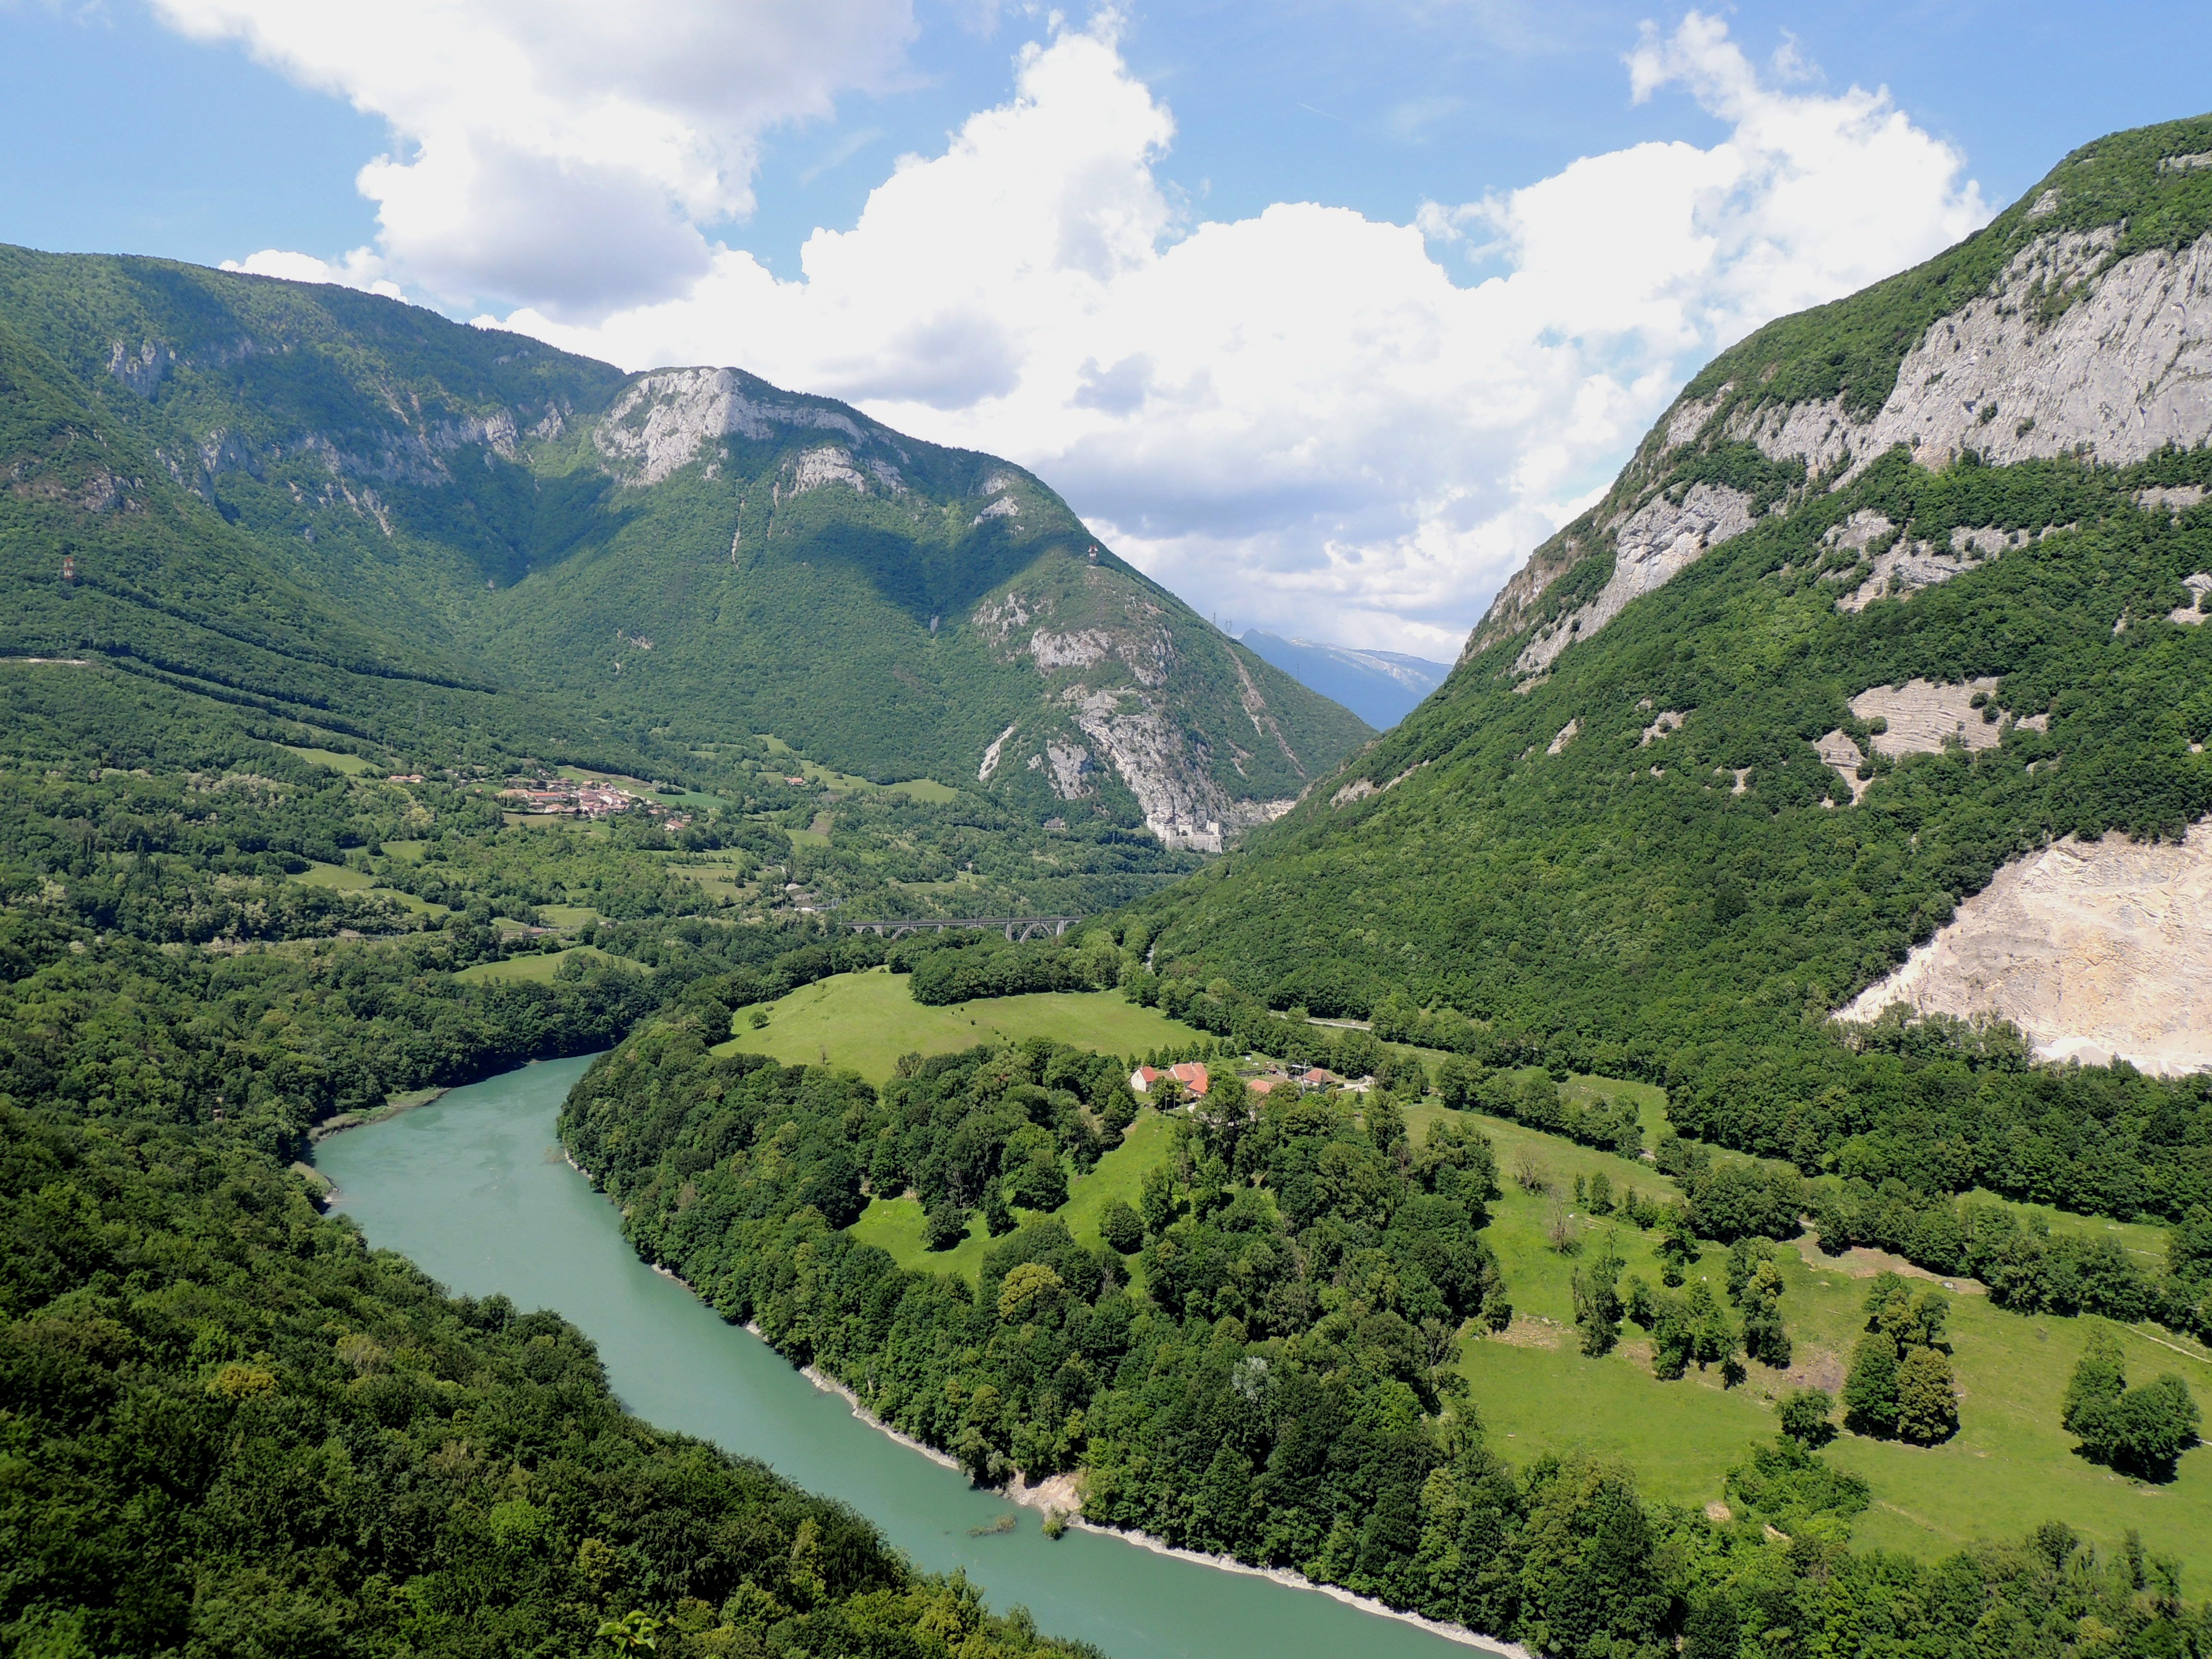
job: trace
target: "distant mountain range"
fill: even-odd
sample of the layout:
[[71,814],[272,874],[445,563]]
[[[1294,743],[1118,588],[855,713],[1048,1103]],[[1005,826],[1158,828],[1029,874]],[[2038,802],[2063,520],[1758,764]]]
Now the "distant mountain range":
[[1377,730],[1388,730],[1413,710],[1449,674],[1451,665],[1394,653],[1361,650],[1283,637],[1254,629],[1239,636],[1245,646],[1301,684],[1346,707]]
[[781,391],[735,368],[672,368],[636,374],[374,296],[143,258],[54,255],[0,246],[0,579],[9,591],[0,654],[94,657],[175,684],[393,745],[592,760],[668,775],[733,741],[772,735],[829,767],[883,782],[926,777],[982,793],[1034,823],[1077,816],[1150,830],[1168,846],[1208,851],[1277,814],[1373,733],[1359,719],[1267,664],[1113,554],[1042,480],[1002,459],[916,441],[836,401]]

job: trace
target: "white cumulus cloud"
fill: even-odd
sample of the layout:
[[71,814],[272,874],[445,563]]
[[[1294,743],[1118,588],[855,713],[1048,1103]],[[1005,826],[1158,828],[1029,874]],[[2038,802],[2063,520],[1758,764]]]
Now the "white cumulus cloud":
[[[1811,89],[1794,58],[1754,68],[1717,20],[1692,13],[1670,33],[1647,29],[1626,61],[1631,96],[1682,88],[1727,129],[1718,143],[1651,143],[1580,160],[1526,187],[1468,204],[1423,204],[1402,226],[1310,203],[1284,203],[1237,222],[1196,219],[1158,171],[1175,137],[1172,114],[1123,59],[1113,13],[1022,49],[1009,101],[971,116],[937,155],[902,156],[848,228],[817,230],[789,279],[701,228],[739,209],[760,124],[823,107],[837,85],[891,73],[892,58],[822,60],[779,99],[766,83],[727,103],[678,94],[675,56],[611,46],[597,69],[579,0],[532,12],[546,27],[495,31],[514,116],[458,117],[453,88],[392,68],[356,74],[337,49],[307,54],[276,0],[157,0],[389,115],[421,148],[362,174],[384,208],[384,241],[343,273],[424,284],[435,269],[521,301],[498,321],[623,365],[735,363],[786,386],[844,397],[916,435],[1011,455],[1047,477],[1121,551],[1204,611],[1311,637],[1449,657],[1501,581],[1535,544],[1590,499],[1696,363],[1771,316],[1841,295],[1937,251],[1989,216],[1959,153],[1913,124],[1881,91]],[[903,40],[892,0],[821,0],[884,19],[884,40]],[[507,205],[471,169],[521,181]],[[614,207],[591,193],[607,176],[628,182]],[[561,210],[540,220],[531,204],[559,185]],[[648,102],[655,116],[634,130],[616,113]],[[631,265],[605,245],[634,237]],[[591,249],[566,246],[589,222]]]
[[524,301],[570,318],[678,293],[710,268],[715,250],[700,228],[750,213],[759,136],[779,123],[830,114],[839,91],[887,84],[900,72],[914,28],[910,0],[152,0],[157,15],[191,37],[240,41],[259,61],[386,119],[401,148],[362,168],[358,186],[378,204],[379,239],[335,267],[348,280],[392,279],[441,300]]
[[1012,455],[1054,482],[1121,550],[1204,610],[1340,641],[1449,654],[1510,569],[1601,485],[1693,363],[1773,315],[1844,294],[1954,241],[1988,216],[1958,153],[1912,125],[1880,91],[1800,92],[1784,67],[1762,78],[1715,20],[1692,14],[1669,36],[1648,32],[1627,63],[1636,96],[1679,83],[1731,128],[1719,144],[1650,143],[1582,160],[1521,191],[1458,208],[1430,204],[1406,227],[1311,204],[1280,204],[1246,221],[1188,222],[1154,171],[1173,137],[1172,118],[1119,56],[1111,19],[1022,53],[1012,100],[972,117],[940,155],[904,158],[848,230],[817,232],[793,280],[777,279],[743,250],[722,249],[689,292],[578,328],[525,308],[506,324],[627,364],[736,362],[781,383],[843,396],[917,434]]

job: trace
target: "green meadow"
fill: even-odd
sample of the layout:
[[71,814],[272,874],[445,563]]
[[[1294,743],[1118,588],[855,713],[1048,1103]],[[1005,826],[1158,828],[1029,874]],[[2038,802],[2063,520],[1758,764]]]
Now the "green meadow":
[[[581,956],[605,963],[618,960],[591,945],[579,945],[555,953],[532,954],[481,963],[454,974],[455,979],[466,982],[514,981],[550,983],[562,963],[573,957]],[[633,969],[642,969],[642,964],[627,963]]]
[[1205,1036],[1194,1029],[1109,993],[1046,993],[930,1007],[912,1001],[905,977],[878,969],[823,979],[764,1006],[768,1024],[756,1030],[748,1009],[737,1014],[732,1038],[719,1050],[760,1052],[785,1064],[829,1062],[854,1069],[878,1085],[890,1077],[900,1054],[958,1052],[981,1042],[1039,1036],[1100,1052],[1137,1055],[1158,1047],[1186,1045]]
[[349,776],[364,775],[378,769],[373,763],[359,755],[319,748],[281,744],[276,745],[300,758]]
[[[1579,1352],[1570,1281],[1577,1261],[1553,1249],[1551,1200],[1515,1183],[1519,1162],[1532,1158],[1562,1194],[1585,1249],[1609,1227],[1631,1273],[1660,1283],[1652,1236],[1571,1202],[1574,1180],[1603,1171],[1613,1185],[1671,1200],[1677,1185],[1644,1164],[1476,1113],[1468,1115],[1497,1146],[1503,1191],[1486,1235],[1505,1272],[1516,1318],[1508,1333],[1466,1340],[1461,1364],[1493,1445],[1519,1463],[1546,1452],[1586,1451],[1628,1462],[1653,1498],[1700,1505],[1723,1498],[1723,1475],[1752,1441],[1774,1434],[1774,1400],[1792,1387],[1812,1385],[1838,1394],[1874,1273],[1905,1265],[1865,1249],[1825,1258],[1809,1238],[1783,1249],[1784,1314],[1795,1348],[1786,1373],[1752,1362],[1745,1384],[1724,1389],[1716,1369],[1665,1383],[1651,1376],[1650,1344],[1629,1324],[1613,1353],[1591,1359]],[[2212,1446],[2184,1454],[2176,1480],[2160,1486],[2124,1477],[2081,1458],[2059,1424],[2062,1396],[2089,1334],[2087,1320],[2010,1313],[1992,1305],[1973,1280],[1953,1280],[1949,1329],[1960,1396],[1959,1433],[1933,1449],[1839,1434],[1827,1455],[1869,1480],[1875,1504],[1854,1530],[1859,1541],[1933,1558],[1974,1538],[2010,1539],[2045,1519],[2061,1518],[2106,1548],[2138,1528],[2155,1550],[2179,1559],[2195,1583],[2212,1583]],[[2146,1325],[2125,1331],[2131,1382],[2172,1370],[2203,1400],[2212,1399],[2212,1358],[2200,1345]],[[1711,1244],[1691,1271],[1724,1294],[1725,1253]],[[1562,1091],[1626,1094],[1632,1086],[1578,1078]],[[1431,1104],[1407,1114],[1417,1136],[1445,1111]],[[2122,1228],[2129,1249],[2144,1248],[2157,1229]],[[2072,1224],[2101,1229],[2111,1224],[2068,1218]]]
[[343,892],[366,892],[396,901],[410,911],[439,918],[450,913],[447,906],[432,903],[404,890],[379,885],[372,876],[348,866],[313,861],[308,869],[288,878],[304,885],[317,886]]

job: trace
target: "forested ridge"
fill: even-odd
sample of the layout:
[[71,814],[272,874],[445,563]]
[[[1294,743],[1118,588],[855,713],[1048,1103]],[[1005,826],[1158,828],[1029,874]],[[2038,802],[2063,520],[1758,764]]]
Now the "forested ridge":
[[[2119,465],[2082,453],[1996,466],[1969,446],[1938,468],[1905,453],[1843,459],[1819,478],[1730,434],[1733,413],[1816,396],[1877,407],[1929,319],[1965,302],[2027,239],[2117,222],[2127,247],[2185,246],[2212,224],[2212,194],[2157,159],[2204,136],[2198,121],[2091,145],[1984,232],[1927,266],[1753,335],[1682,395],[1606,499],[1536,557],[1556,577],[1523,611],[1502,605],[1436,696],[1230,860],[1139,908],[1156,967],[1281,1007],[1373,1018],[1381,1030],[1512,1063],[1541,1062],[1659,1083],[1683,1133],[1857,1181],[1900,1181],[1930,1199],[1979,1187],[2082,1210],[2177,1219],[2207,1200],[2212,1082],[2033,1065],[2010,1036],[1942,1022],[1845,1034],[1828,1017],[1923,943],[2007,862],[2069,836],[2177,842],[2212,805],[2212,629],[2187,623],[2198,599],[2184,579],[2212,569],[2212,449],[2169,449]],[[1609,525],[1641,502],[1664,507],[1703,484],[1740,491],[1750,524],[1534,673],[1520,660],[1532,637],[1595,596],[1614,574]],[[1854,714],[1855,696],[1915,681],[1952,689],[1981,732],[1926,752],[1881,753],[1882,722]],[[1954,569],[1930,586],[1875,580],[1887,553],[1918,545],[1954,559]],[[1815,745],[1835,733],[1859,764],[1831,765]],[[2080,283],[2047,296],[2054,317],[2087,291]]]
[[[538,757],[650,775],[707,779],[718,750],[772,732],[819,763],[878,781],[965,784],[1036,825],[1049,817],[1138,830],[1145,813],[1097,738],[1079,732],[1060,695],[1077,682],[1139,698],[1184,781],[1229,801],[1289,796],[1370,735],[1363,722],[1247,652],[1104,547],[1045,483],[1006,461],[906,438],[835,400],[781,391],[738,371],[676,370],[644,377],[378,296],[143,259],[0,249],[0,464],[13,482],[0,501],[0,574],[12,597],[0,653],[94,659],[156,682],[390,746],[459,754],[486,765]],[[671,468],[645,462],[636,438],[652,410],[697,441]],[[1064,794],[1041,759],[1048,738],[1089,745],[1090,765]],[[1069,659],[1028,649],[1035,624],[1091,641]],[[981,763],[1020,724],[1022,751],[1001,769]]]

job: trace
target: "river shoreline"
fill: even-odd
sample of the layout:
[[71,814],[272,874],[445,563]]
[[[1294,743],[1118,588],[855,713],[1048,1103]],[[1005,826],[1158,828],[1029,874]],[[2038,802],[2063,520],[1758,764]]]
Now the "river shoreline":
[[[1069,1528],[1116,1539],[1153,1553],[1231,1573],[1267,1580],[1285,1588],[1322,1594],[1370,1615],[1394,1620],[1503,1659],[1534,1659],[1525,1648],[1459,1626],[1400,1609],[1337,1585],[1315,1581],[1289,1568],[1257,1566],[1228,1557],[1174,1546],[1156,1535],[1091,1522],[1081,1517],[1080,1473],[1050,1477],[1030,1486],[1018,1476],[996,1491],[1015,1504],[1060,1514]],[[856,1419],[902,1447],[947,1469],[962,1470],[957,1460],[883,1421],[867,1407],[853,1389],[810,1363],[795,1368],[817,1389],[843,1400]],[[653,1272],[680,1285],[704,1307],[705,1300],[690,1283],[660,1262],[647,1262]],[[747,1321],[741,1328],[776,1352],[756,1321]],[[578,1175],[591,1177],[562,1147],[562,1158]]]
[[[1407,1624],[1439,1637],[1506,1659],[1533,1659],[1525,1648],[1452,1624],[1395,1608],[1340,1586],[1316,1582],[1291,1569],[1255,1566],[1229,1557],[1176,1547],[1153,1534],[1100,1524],[1080,1517],[1077,1475],[1061,1475],[1027,1486],[1018,1478],[999,1490],[1011,1503],[1061,1514],[1069,1527],[1121,1540],[1158,1554],[1227,1572],[1265,1579],[1287,1588],[1319,1593],[1369,1614]],[[958,1461],[884,1422],[866,1407],[852,1389],[809,1364],[797,1368],[816,1388],[844,1400],[854,1417],[896,1443],[944,1467],[959,1469]],[[756,1322],[743,1328],[766,1342]],[[684,1284],[680,1278],[655,1263],[653,1270]]]

